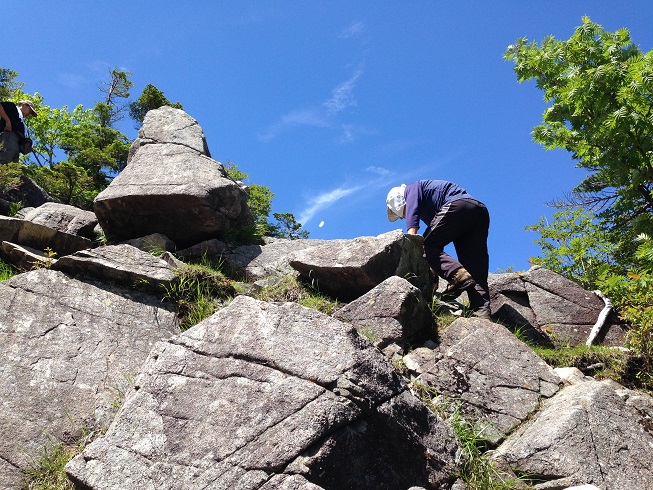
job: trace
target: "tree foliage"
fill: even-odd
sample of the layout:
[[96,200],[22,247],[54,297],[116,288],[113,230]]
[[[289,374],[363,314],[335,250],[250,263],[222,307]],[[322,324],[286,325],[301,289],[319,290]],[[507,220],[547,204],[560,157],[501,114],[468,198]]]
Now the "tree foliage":
[[[292,239],[308,238],[310,232],[302,229],[302,225],[298,223],[292,213],[273,213],[276,224],[270,222],[270,215],[272,208],[272,202],[273,194],[269,187],[256,184],[247,185],[248,189],[248,205],[255,221],[256,231],[256,235],[261,236],[269,236]],[[224,167],[228,175],[236,181],[243,182],[248,179],[249,175],[239,169],[235,163],[231,162],[227,162]]]
[[536,225],[527,226],[527,230],[534,231],[541,235],[535,241],[542,251],[542,256],[530,259],[534,265],[541,265],[558,272],[586,288],[595,289],[600,279],[607,271],[616,269],[613,259],[615,245],[609,241],[602,229],[597,223],[593,214],[578,208],[556,212],[550,223],[543,216]]
[[164,93],[152,84],[147,84],[136,101],[129,104],[129,113],[131,118],[137,123],[137,127],[141,126],[148,111],[165,106],[169,106],[180,109],[183,109],[182,105],[178,102],[172,103],[165,97]]
[[585,16],[572,36],[565,41],[549,36],[539,44],[523,38],[508,48],[505,57],[514,62],[514,69],[519,81],[535,80],[548,105],[543,115],[543,123],[534,128],[534,140],[549,149],[562,148],[570,152],[578,167],[588,170],[588,176],[573,190],[575,203],[603,212],[598,216],[607,221],[611,227],[649,233],[653,232],[653,52],[642,53],[632,40],[627,29],[620,29],[612,34]]
[[628,343],[641,357],[639,377],[649,389],[653,381],[653,244],[648,237],[653,236],[653,50],[644,54],[632,40],[627,29],[608,32],[585,16],[569,40],[558,40],[549,35],[540,44],[521,38],[505,52],[505,58],[512,61],[519,81],[534,80],[548,105],[543,114],[543,122],[533,130],[534,140],[549,149],[561,148],[570,152],[578,167],[587,170],[587,177],[580,182],[563,205],[581,207],[555,214],[551,224],[543,220],[527,229],[540,233],[539,243],[543,254],[533,260],[563,274],[585,286],[601,288],[619,309],[621,317],[633,327],[628,333]]
[[24,83],[17,81],[18,72],[10,69],[0,67],[0,100],[3,101],[12,100],[15,93],[21,90],[24,85]]

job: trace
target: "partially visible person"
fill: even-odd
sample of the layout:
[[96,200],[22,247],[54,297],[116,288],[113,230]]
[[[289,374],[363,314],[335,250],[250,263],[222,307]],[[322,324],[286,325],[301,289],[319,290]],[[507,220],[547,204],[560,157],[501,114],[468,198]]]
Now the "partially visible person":
[[22,138],[25,138],[26,134],[25,118],[37,115],[36,111],[32,102],[28,100],[22,100],[15,104],[12,102],[0,102],[0,134],[0,164],[6,164],[10,162],[18,162],[20,154],[19,145]]
[[[399,219],[406,219],[407,234],[416,234],[422,220],[427,227],[424,233],[424,248],[426,258],[431,268],[440,277],[444,278],[449,284],[442,295],[442,299],[454,299],[464,291],[468,293],[470,304],[475,316],[490,320],[490,299],[488,281],[489,258],[487,244],[490,219],[488,211],[484,204],[474,198],[463,188],[452,182],[441,180],[421,180],[410,184],[392,188],[387,196],[386,202],[388,219],[393,222]],[[445,253],[443,248],[453,242],[458,260]]]

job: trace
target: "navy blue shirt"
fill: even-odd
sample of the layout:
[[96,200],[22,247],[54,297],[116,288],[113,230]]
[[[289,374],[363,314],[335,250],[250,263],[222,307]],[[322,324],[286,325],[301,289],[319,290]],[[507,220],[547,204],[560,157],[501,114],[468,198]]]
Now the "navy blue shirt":
[[452,182],[440,180],[420,180],[406,186],[404,194],[406,205],[405,212],[407,229],[414,228],[419,229],[419,221],[424,222],[428,227],[435,216],[445,204],[464,198],[473,198],[465,189]]

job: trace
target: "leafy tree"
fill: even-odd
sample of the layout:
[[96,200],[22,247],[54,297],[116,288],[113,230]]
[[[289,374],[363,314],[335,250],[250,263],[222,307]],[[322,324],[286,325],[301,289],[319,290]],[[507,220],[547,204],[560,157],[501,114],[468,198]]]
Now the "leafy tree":
[[131,85],[127,73],[115,70],[111,73],[112,81],[108,86],[106,99],[89,110],[80,105],[71,110],[65,106],[60,109],[46,106],[40,93],[30,95],[14,89],[11,100],[30,99],[34,103],[39,116],[27,119],[28,132],[34,143],[33,152],[20,158],[26,166],[24,172],[31,177],[51,195],[63,202],[87,209],[91,208],[94,197],[110,182],[111,178],[125,166],[131,142],[123,133],[111,126],[120,110],[115,104],[118,99],[128,96],[128,90]]
[[142,93],[136,101],[129,104],[129,114],[132,119],[137,122],[137,127],[141,126],[148,111],[164,106],[169,106],[180,109],[183,109],[182,105],[178,102],[172,103],[165,97],[164,93],[152,84],[147,84]]
[[534,140],[549,149],[562,148],[570,152],[578,167],[588,169],[588,175],[572,192],[568,204],[581,205],[601,212],[598,217],[605,221],[609,228],[618,228],[621,233],[628,229],[635,233],[653,233],[653,52],[642,53],[632,40],[627,29],[620,29],[613,33],[606,31],[599,25],[584,17],[581,24],[567,41],[558,40],[551,36],[545,38],[539,45],[522,37],[506,51],[505,58],[514,62],[514,69],[519,81],[535,80],[548,105],[543,115],[543,123],[534,128]]
[[[291,213],[274,213],[274,218],[277,222],[276,225],[269,222],[272,205],[273,194],[269,187],[256,184],[248,185],[248,205],[255,221],[256,230],[255,234],[259,236],[270,236],[293,239],[300,238],[308,238],[309,231],[305,230],[301,230],[301,224],[296,222],[294,215]],[[234,162],[227,162],[224,167],[228,175],[236,181],[242,182],[248,179],[249,175],[240,170]]]
[[518,81],[535,80],[548,105],[543,114],[543,122],[533,129],[534,140],[549,149],[562,148],[570,152],[578,167],[588,170],[587,175],[558,206],[579,206],[595,214],[572,211],[556,214],[551,226],[542,221],[528,229],[539,232],[543,256],[535,260],[585,285],[596,285],[609,295],[620,312],[620,316],[632,326],[628,334],[628,343],[639,355],[641,368],[638,376],[649,389],[653,384],[653,247],[648,237],[644,242],[635,240],[636,236],[653,237],[653,51],[642,53],[625,28],[610,33],[585,16],[572,36],[566,42],[549,36],[539,44],[521,38],[505,52],[505,58],[513,61]]
[[[97,112],[101,126],[106,127],[112,127],[115,123],[123,118],[123,114],[129,105],[126,101],[130,96],[130,90],[134,83],[128,78],[132,75],[130,72],[114,69],[109,72],[110,78],[108,82],[102,82],[99,87],[100,92],[106,94],[105,100],[97,103],[94,109]],[[124,102],[119,101],[123,98]]]
[[3,101],[12,100],[14,93],[21,90],[24,85],[25,84],[16,80],[18,76],[18,72],[10,69],[4,68],[0,68],[0,100]]
[[593,214],[578,208],[558,212],[553,215],[553,221],[549,223],[544,216],[536,225],[529,226],[525,229],[537,232],[541,236],[535,241],[544,254],[540,257],[531,258],[531,262],[535,265],[541,265],[557,272],[587,288],[592,289],[596,288],[599,280],[608,270],[616,270],[613,260],[615,245],[609,241],[603,230],[597,223]]
[[305,239],[309,238],[309,232],[302,228],[302,224],[297,222],[293,214],[291,213],[273,213],[273,216],[277,223],[274,227],[273,236],[291,239]]

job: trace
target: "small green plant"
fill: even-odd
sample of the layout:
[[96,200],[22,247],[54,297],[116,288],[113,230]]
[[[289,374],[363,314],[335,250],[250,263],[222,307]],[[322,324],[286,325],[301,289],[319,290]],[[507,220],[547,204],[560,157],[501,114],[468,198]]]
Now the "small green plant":
[[364,326],[356,328],[357,332],[363,337],[367,338],[372,344],[376,344],[380,339],[367,322]]
[[284,276],[278,283],[254,293],[254,298],[265,301],[294,302],[330,315],[341,306],[339,302],[317,291],[313,286],[306,284],[291,276]]
[[10,264],[4,262],[4,261],[0,260],[0,281],[3,281],[10,278],[18,273],[18,271],[15,267]]
[[591,346],[579,345],[571,348],[548,348],[532,346],[533,350],[548,364],[555,367],[576,367],[586,374],[599,379],[611,379],[629,387],[647,389],[638,381],[637,376],[639,359],[623,349],[613,348],[606,346]]
[[14,217],[23,207],[23,203],[24,202],[21,201],[17,202],[11,203],[9,209],[8,214],[10,217]]
[[53,251],[49,246],[44,251],[44,259],[36,261],[32,265],[32,269],[40,269],[44,268],[46,269],[50,269],[55,259],[57,252]]
[[78,437],[67,441],[56,440],[52,439],[44,446],[43,451],[35,460],[33,464],[25,470],[25,479],[21,488],[25,490],[73,490],[74,486],[67,476],[64,469],[66,464],[75,456],[83,451],[90,442],[100,435],[99,431],[84,427]]
[[464,413],[462,401],[449,398],[440,394],[433,388],[414,379],[410,386],[411,391],[422,400],[429,409],[441,418],[450,422],[461,445],[461,454],[457,463],[459,476],[471,489],[490,490],[506,490],[523,488],[523,482],[514,477],[503,475],[491,460],[485,454],[488,448],[487,442],[483,436],[484,428],[475,420]]
[[179,310],[180,329],[184,331],[210,316],[227,303],[237,292],[232,281],[204,258],[199,264],[186,264],[176,270],[177,279],[164,288],[167,298],[177,303]]

